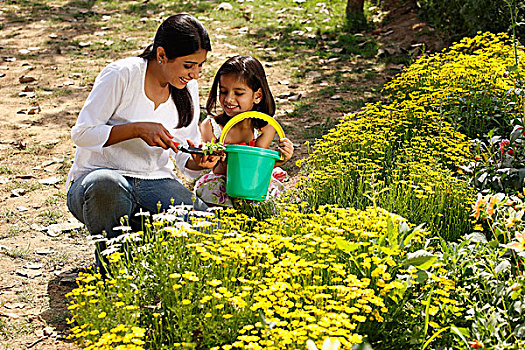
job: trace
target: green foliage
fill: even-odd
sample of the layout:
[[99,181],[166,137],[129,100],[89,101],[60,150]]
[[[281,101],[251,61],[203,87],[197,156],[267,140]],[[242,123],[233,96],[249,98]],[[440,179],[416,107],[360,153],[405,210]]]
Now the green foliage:
[[[428,21],[442,31],[454,41],[465,36],[473,36],[479,31],[489,31],[493,33],[507,32],[513,23],[510,15],[509,2],[517,8],[517,22],[525,22],[525,3],[518,0],[420,0],[420,15],[423,19]],[[518,28],[519,36],[525,40],[525,24]]]
[[281,216],[258,222],[231,211],[219,214],[219,220],[208,217],[205,222],[192,215],[192,224],[180,222],[176,216],[185,214],[176,208],[168,214],[155,215],[153,221],[147,220],[143,231],[123,234],[108,250],[108,277],[104,282],[97,273],[81,275],[78,280],[79,287],[70,293],[73,329],[71,337],[88,349],[113,348],[123,344],[125,336],[140,348],[157,349],[189,348],[198,349],[304,349],[307,338],[320,342],[328,335],[341,341],[344,350],[366,337],[386,340],[384,330],[388,329],[403,305],[399,301],[410,296],[406,291],[413,278],[408,277],[401,281],[394,276],[411,264],[421,267],[429,260],[414,261],[406,258],[407,254],[422,248],[421,242],[426,233],[419,227],[412,227],[402,218],[378,208],[369,208],[364,211],[327,206],[310,213],[303,213],[304,205],[289,205]]

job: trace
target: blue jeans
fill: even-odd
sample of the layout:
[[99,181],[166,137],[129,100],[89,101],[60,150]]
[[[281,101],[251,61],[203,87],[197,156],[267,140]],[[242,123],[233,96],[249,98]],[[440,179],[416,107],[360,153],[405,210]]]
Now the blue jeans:
[[[75,180],[68,191],[67,198],[67,205],[72,214],[80,221],[85,224],[91,235],[102,234],[105,230],[107,239],[118,236],[122,231],[114,231],[113,228],[121,225],[120,219],[126,215],[131,219],[141,209],[154,214],[164,211],[171,205],[178,205],[183,203],[187,205],[194,205],[194,209],[202,211],[208,208],[206,204],[198,198],[194,198],[194,194],[175,179],[167,179],[149,180],[126,177],[114,170],[106,169],[96,169]],[[160,212],[158,205],[160,201]]]

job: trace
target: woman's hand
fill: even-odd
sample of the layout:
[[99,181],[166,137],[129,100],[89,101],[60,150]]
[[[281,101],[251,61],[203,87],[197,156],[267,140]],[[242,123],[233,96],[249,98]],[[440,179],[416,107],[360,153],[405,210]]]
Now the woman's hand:
[[293,155],[294,151],[294,147],[292,142],[287,138],[280,138],[278,148],[281,152],[283,156],[284,160],[277,161],[275,166],[279,166],[290,160]]
[[[217,163],[221,158],[221,156],[207,155],[195,154],[191,154],[192,158],[187,161],[186,167],[190,169],[197,170],[208,169],[212,169]],[[189,146],[195,146],[191,140],[187,140]]]
[[137,133],[137,137],[139,137],[149,145],[154,146],[160,147],[164,149],[173,149],[176,153],[178,150],[173,141],[173,137],[165,127],[161,123],[147,122],[137,122],[133,123]]
[[107,141],[104,146],[109,146],[129,139],[139,138],[146,142],[150,146],[166,149],[170,148],[177,152],[177,149],[173,141],[172,142],[173,137],[165,127],[161,123],[147,122],[133,122],[135,123],[130,123],[113,126]]

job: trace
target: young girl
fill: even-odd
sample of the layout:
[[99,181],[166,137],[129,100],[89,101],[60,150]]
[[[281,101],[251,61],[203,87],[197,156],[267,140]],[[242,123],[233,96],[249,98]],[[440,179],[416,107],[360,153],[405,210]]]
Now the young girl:
[[[226,61],[219,69],[214,79],[206,106],[209,116],[201,123],[201,133],[203,142],[216,142],[220,137],[223,128],[231,118],[243,112],[252,111],[258,111],[273,116],[275,112],[275,102],[269,88],[264,69],[260,62],[252,56],[235,56]],[[249,118],[234,125],[229,131],[224,141],[227,144],[245,144],[268,149],[276,132],[274,128],[265,121],[259,119]],[[226,163],[222,160],[214,167],[213,172],[205,175],[198,180],[195,185],[195,194],[209,205],[233,206],[232,200],[226,193]],[[276,163],[276,167],[273,172],[268,192],[268,196],[277,196],[283,189],[282,181],[287,175],[285,171],[277,167],[291,158],[293,154],[293,144],[288,138],[280,138],[278,147],[284,156],[283,160]],[[223,112],[216,115],[217,95]]]

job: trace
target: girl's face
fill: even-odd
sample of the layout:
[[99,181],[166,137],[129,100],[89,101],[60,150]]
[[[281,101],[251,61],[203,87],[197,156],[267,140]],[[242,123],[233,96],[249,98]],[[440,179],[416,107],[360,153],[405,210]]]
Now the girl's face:
[[206,61],[207,53],[208,51],[201,49],[200,50],[190,55],[178,57],[168,61],[166,64],[160,65],[163,69],[164,75],[169,84],[178,89],[183,89],[187,84],[187,83],[193,79],[198,79],[204,62]]
[[224,75],[221,75],[219,81],[219,102],[224,112],[230,117],[232,117],[243,112],[251,111],[254,105],[260,102],[262,98],[262,90],[253,91],[246,83],[238,79],[238,77],[234,74],[228,74]]

